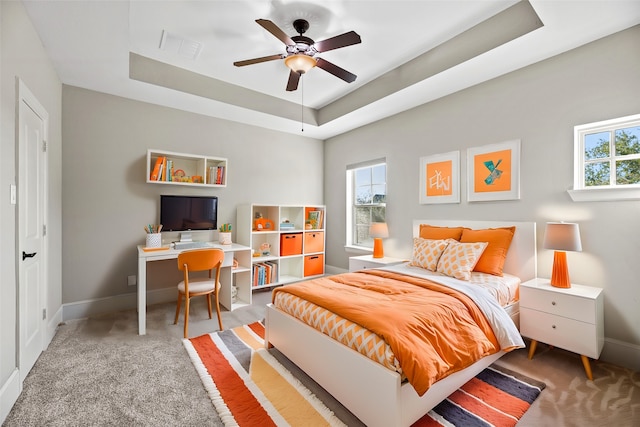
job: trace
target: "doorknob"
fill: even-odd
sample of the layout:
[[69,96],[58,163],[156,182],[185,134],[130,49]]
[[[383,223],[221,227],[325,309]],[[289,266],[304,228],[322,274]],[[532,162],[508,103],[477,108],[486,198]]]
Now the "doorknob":
[[29,254],[23,251],[22,254],[22,260],[25,260],[26,258],[30,258],[34,257],[37,253],[38,252],[34,252]]

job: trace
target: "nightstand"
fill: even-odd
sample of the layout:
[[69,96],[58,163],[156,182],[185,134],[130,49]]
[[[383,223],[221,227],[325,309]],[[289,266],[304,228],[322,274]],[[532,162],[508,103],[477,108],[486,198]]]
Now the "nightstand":
[[551,286],[549,279],[536,278],[520,284],[520,330],[522,335],[532,339],[529,354],[529,360],[533,357],[538,341],[576,353],[580,354],[587,377],[593,381],[589,358],[598,359],[602,350],[604,342],[603,297],[602,289],[598,288],[574,284],[569,288],[559,288]]
[[355,256],[349,258],[349,271],[351,272],[364,269],[388,266],[400,264],[407,260],[392,257],[374,258],[370,255],[364,255],[362,256]]

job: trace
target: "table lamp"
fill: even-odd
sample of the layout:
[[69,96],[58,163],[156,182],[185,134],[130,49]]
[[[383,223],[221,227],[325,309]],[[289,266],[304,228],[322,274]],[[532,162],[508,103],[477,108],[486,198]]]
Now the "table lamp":
[[551,249],[555,250],[552,274],[551,279],[551,285],[560,288],[571,288],[566,256],[566,251],[581,251],[582,249],[578,223],[548,222],[546,226],[543,245],[545,249]]
[[369,235],[374,239],[373,254],[373,258],[383,258],[384,256],[382,238],[386,238],[389,236],[387,224],[385,223],[375,223],[371,223],[369,230]]

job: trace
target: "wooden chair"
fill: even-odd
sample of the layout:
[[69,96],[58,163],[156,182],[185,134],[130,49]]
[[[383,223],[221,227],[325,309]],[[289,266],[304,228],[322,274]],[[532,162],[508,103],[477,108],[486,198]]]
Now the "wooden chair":
[[[174,324],[177,324],[180,312],[182,298],[185,297],[185,309],[184,338],[188,338],[188,326],[190,302],[191,297],[198,296],[206,296],[208,305],[209,318],[212,319],[212,310],[211,293],[215,298],[215,304],[220,330],[223,330],[219,302],[219,291],[220,285],[219,281],[220,273],[220,268],[224,259],[224,252],[220,249],[198,249],[185,251],[179,254],[177,260],[179,270],[183,271],[185,279],[178,284],[178,295],[177,306]],[[190,273],[209,270],[209,277],[190,278]],[[215,269],[215,278],[213,273]]]

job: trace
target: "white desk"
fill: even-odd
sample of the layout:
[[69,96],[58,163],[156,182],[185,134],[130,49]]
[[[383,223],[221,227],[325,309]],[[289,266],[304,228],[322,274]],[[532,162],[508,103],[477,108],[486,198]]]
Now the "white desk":
[[[220,304],[229,310],[251,304],[251,248],[239,244],[223,245],[215,243],[209,243],[208,247],[219,248],[226,252],[220,275]],[[147,264],[150,262],[171,259],[177,259],[178,254],[187,249],[178,250],[172,249],[145,251],[143,245],[138,245],[138,277],[137,287],[139,336],[146,334],[146,301],[147,297],[146,280]],[[235,281],[238,291],[236,302],[232,300],[231,289]],[[233,268],[233,258],[238,260],[239,267]]]

